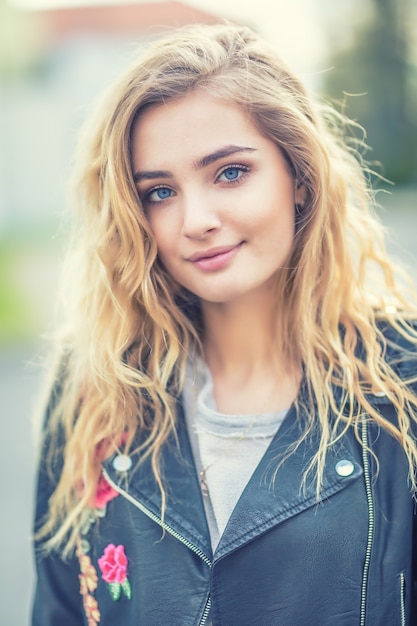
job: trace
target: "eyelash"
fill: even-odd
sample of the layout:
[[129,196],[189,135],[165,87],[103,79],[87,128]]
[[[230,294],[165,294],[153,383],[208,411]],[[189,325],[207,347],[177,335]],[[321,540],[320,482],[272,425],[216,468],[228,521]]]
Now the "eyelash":
[[[216,182],[224,182],[229,185],[230,184],[237,184],[241,182],[250,172],[250,168],[246,165],[240,164],[229,164],[221,169],[216,178]],[[238,178],[231,180],[223,181],[219,181],[220,176],[229,170],[233,170],[234,169],[238,170],[242,174]]]
[[[162,184],[155,186],[143,193],[142,198],[141,198],[143,203],[157,204],[162,203],[165,199],[154,200],[151,199],[151,195],[155,192],[160,189],[166,189],[172,192],[174,190],[172,190],[168,187],[165,185]],[[168,196],[166,199],[168,199],[172,196]]]
[[[235,185],[240,183],[250,173],[250,169],[247,165],[239,164],[230,164],[223,167],[217,175],[215,181],[217,183],[224,183],[227,185]],[[155,204],[159,204],[173,196],[168,196],[166,199],[152,200],[150,196],[159,189],[166,189],[172,192],[172,190],[165,185],[161,184],[156,186],[155,186],[145,192],[142,196],[142,202],[145,203]],[[235,179],[227,180],[223,181],[219,180],[222,175],[229,170],[238,170],[241,174]]]

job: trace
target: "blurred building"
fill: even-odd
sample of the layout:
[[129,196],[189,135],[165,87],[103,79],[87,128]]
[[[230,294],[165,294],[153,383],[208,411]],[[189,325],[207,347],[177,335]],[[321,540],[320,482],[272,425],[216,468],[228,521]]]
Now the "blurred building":
[[4,81],[1,87],[0,110],[0,232],[10,228],[32,228],[35,223],[58,219],[67,204],[66,187],[77,130],[100,92],[113,80],[132,57],[137,48],[167,29],[197,22],[210,23],[218,21],[218,17],[181,2],[150,3],[70,8],[32,12],[30,16],[40,41],[30,71]]

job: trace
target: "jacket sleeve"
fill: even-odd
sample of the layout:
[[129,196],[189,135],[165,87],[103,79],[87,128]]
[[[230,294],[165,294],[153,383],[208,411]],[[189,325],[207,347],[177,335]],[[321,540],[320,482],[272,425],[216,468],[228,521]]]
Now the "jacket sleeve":
[[[35,540],[34,544],[37,579],[35,589],[32,617],[32,626],[82,626],[85,622],[79,580],[79,563],[75,555],[67,560],[63,560],[57,553],[51,552],[46,553],[42,548],[42,542]],[[49,438],[44,436],[44,441],[42,446],[39,465],[36,498],[35,523],[35,532],[41,527],[47,517],[49,499],[58,482],[62,467],[62,458],[57,460],[49,467],[46,460],[49,444]],[[47,410],[45,423],[47,423],[51,406],[57,391],[55,387],[51,395],[51,400]]]

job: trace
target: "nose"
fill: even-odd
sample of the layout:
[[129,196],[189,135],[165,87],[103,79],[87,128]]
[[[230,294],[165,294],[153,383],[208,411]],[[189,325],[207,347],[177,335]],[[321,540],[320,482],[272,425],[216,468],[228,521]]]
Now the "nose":
[[208,194],[200,194],[188,194],[183,196],[183,233],[187,238],[194,239],[203,239],[207,234],[217,231],[221,226],[221,221],[219,213],[211,201]]

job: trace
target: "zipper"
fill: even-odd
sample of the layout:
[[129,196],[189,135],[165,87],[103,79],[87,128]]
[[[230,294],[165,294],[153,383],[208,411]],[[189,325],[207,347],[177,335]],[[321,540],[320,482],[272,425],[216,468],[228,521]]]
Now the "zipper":
[[203,612],[199,626],[203,626],[205,625],[210,612],[211,606],[211,598],[209,595]]
[[205,553],[176,531],[169,525],[133,497],[127,492],[115,483],[112,480],[105,469],[103,468],[102,472],[106,480],[110,485],[114,489],[140,510],[163,529],[200,557],[210,568],[212,563]]
[[405,594],[405,576],[404,572],[401,572],[400,575],[400,625],[402,626],[406,626],[406,617]]
[[368,454],[369,456],[368,443],[368,433],[366,424],[362,424],[361,432],[362,448],[362,455],[366,495],[368,508],[368,532],[367,541],[363,571],[361,593],[360,620],[360,626],[365,626],[366,620],[366,608],[369,571],[373,544],[375,520],[374,509],[374,505]]

